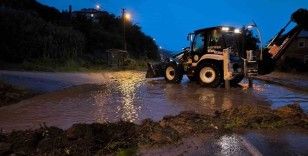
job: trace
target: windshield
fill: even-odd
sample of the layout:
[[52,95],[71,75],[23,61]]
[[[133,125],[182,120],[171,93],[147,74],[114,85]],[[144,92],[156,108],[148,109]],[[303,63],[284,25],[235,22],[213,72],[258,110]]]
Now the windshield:
[[193,51],[196,53],[202,53],[204,50],[204,41],[205,43],[204,35],[202,34],[197,34],[195,37],[193,44]]
[[233,32],[225,32],[218,30],[213,30],[213,31],[209,33],[208,38],[207,51],[210,53],[217,52],[221,52],[224,50],[222,49],[231,48],[233,52],[237,53],[239,52],[241,48],[239,45],[240,45],[240,41],[241,35]]

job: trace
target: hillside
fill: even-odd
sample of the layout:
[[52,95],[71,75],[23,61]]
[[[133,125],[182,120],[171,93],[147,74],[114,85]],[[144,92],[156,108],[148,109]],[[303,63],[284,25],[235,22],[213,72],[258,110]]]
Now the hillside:
[[[0,3],[0,45],[1,49],[0,60],[2,62],[18,64],[29,63],[31,64],[39,62],[46,63],[51,66],[57,64],[64,65],[77,63],[87,67],[94,65],[104,65],[106,61],[103,60],[102,54],[108,49],[123,49],[123,27],[122,18],[114,15],[105,11],[101,11],[94,19],[90,19],[82,14],[73,15],[68,12],[61,12],[54,8],[47,6],[41,4],[35,0],[2,0]],[[126,25],[126,32],[127,48],[130,58],[137,59],[158,59],[159,55],[157,46],[153,39],[142,32],[140,26],[127,22]]]

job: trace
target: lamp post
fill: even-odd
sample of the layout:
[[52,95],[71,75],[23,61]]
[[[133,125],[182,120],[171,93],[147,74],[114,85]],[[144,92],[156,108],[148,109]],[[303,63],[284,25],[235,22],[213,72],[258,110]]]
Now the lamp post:
[[124,50],[127,51],[126,35],[126,27],[125,24],[126,26],[126,21],[129,21],[131,19],[131,15],[125,11],[127,10],[123,8],[122,10],[122,14],[123,26],[123,34],[124,46]]
[[259,29],[256,23],[254,21],[253,24],[247,26],[247,29],[251,29],[255,28],[258,34],[260,43],[260,60],[263,60],[263,50],[262,45],[263,47],[262,43],[263,45],[262,41],[262,37]]

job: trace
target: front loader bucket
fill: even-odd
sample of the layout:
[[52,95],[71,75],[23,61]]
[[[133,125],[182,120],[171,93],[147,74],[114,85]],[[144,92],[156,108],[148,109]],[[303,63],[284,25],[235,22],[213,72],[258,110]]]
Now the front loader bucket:
[[149,63],[147,63],[148,69],[146,74],[146,78],[151,78],[164,77],[164,71],[165,67],[164,63],[154,64],[153,65]]

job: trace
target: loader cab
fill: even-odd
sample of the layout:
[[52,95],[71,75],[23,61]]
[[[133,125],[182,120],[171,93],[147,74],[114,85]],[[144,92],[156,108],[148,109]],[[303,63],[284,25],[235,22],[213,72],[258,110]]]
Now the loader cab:
[[214,27],[203,29],[197,30],[193,33],[190,33],[187,38],[189,39],[190,43],[190,51],[193,56],[199,56],[199,59],[202,55],[207,54],[213,54],[222,55],[223,49],[230,48],[235,52],[238,52],[240,47],[238,46],[241,32],[241,30],[233,27],[227,27],[219,26],[218,27]]

